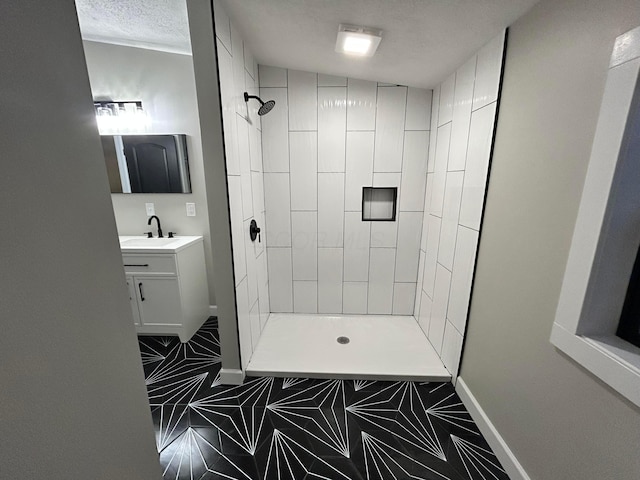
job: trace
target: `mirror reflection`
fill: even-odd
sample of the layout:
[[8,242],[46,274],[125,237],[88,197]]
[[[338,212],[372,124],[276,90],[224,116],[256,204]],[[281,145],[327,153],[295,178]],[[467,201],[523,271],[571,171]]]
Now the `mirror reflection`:
[[191,186],[189,172],[186,139],[186,135],[103,135],[101,137],[109,181],[112,193],[191,193]]

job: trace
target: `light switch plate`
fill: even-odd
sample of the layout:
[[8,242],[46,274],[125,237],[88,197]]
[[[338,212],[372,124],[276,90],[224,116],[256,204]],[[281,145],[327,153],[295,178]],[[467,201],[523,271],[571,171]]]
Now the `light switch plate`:
[[147,216],[151,216],[155,215],[155,210],[154,203],[145,203],[146,212]]
[[191,216],[192,217],[196,216],[196,212],[195,203],[186,202],[186,212],[187,216]]

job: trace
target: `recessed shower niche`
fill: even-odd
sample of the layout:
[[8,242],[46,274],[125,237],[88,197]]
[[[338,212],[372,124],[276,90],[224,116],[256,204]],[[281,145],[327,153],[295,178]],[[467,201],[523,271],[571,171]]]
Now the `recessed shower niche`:
[[362,192],[362,221],[396,221],[397,187],[363,187]]

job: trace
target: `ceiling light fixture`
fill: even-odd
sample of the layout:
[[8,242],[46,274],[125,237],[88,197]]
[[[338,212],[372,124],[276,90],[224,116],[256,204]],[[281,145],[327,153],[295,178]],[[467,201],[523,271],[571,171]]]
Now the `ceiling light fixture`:
[[373,56],[381,40],[382,30],[352,25],[340,24],[337,39],[335,50],[337,52],[355,56],[369,57]]

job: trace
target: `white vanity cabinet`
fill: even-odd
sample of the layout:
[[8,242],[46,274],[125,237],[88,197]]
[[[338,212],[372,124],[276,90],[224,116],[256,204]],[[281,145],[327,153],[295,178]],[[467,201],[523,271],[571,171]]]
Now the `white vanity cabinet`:
[[208,290],[204,259],[204,250],[202,237],[177,237],[173,242],[168,239],[148,239],[141,237],[120,237],[121,248],[131,306],[136,329],[139,334],[178,335],[182,342],[187,342],[209,317]]

